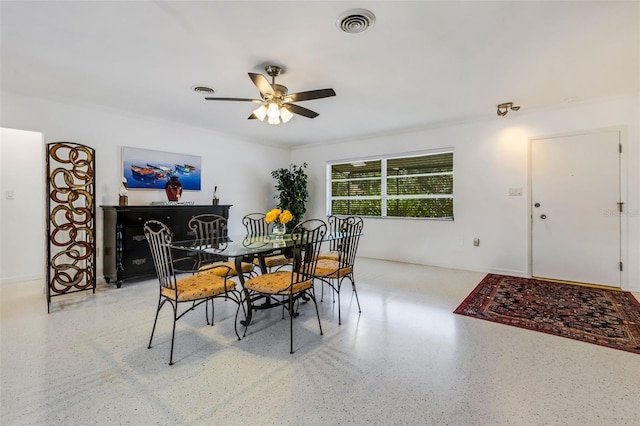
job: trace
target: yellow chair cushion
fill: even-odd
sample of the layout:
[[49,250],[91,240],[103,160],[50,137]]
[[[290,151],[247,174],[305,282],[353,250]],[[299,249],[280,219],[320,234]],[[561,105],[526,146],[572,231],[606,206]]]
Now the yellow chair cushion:
[[317,259],[325,259],[338,261],[340,258],[341,252],[337,251],[328,251],[326,252],[321,252],[317,257]]
[[315,273],[316,276],[328,278],[336,278],[348,275],[352,272],[353,268],[352,266],[349,266],[341,268],[339,262],[335,260],[323,259],[317,261]]
[[[199,274],[179,279],[176,283],[178,293],[177,298],[177,302],[202,299],[216,296],[222,294],[226,291],[230,291],[236,288],[236,283],[231,280],[211,274]],[[160,291],[162,295],[173,300],[176,298],[175,290],[163,286]]]
[[[235,262],[231,261],[227,261],[225,262],[221,262],[205,265],[199,268],[199,271],[205,273],[223,277],[227,275],[227,271],[229,276],[233,276],[237,275],[235,266]],[[242,273],[248,273],[254,271],[254,265],[246,262],[242,262],[241,265]],[[221,266],[227,266],[225,267],[219,267]],[[226,267],[231,268],[227,269]]]
[[[283,255],[275,255],[273,256],[269,256],[264,258],[265,264],[268,268],[280,266],[290,264],[292,263],[292,259],[288,258]],[[259,265],[259,260],[260,259],[256,258],[252,261],[255,265]]]
[[[291,283],[291,279],[292,275],[291,271],[280,271],[261,275],[250,279],[245,283],[244,288],[250,290],[262,293],[271,294],[288,294]],[[302,282],[293,284],[292,292],[297,293],[312,287],[313,283],[313,280],[307,280]]]

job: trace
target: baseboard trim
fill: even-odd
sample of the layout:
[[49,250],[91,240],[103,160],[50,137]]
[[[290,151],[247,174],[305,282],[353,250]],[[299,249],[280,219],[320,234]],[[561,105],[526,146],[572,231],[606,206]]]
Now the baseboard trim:
[[476,266],[460,265],[444,263],[424,263],[416,261],[404,259],[383,258],[368,256],[359,256],[357,257],[379,260],[383,260],[417,265],[440,268],[469,271],[473,272],[490,273],[500,275],[507,275],[525,278],[530,278],[526,271],[521,271],[496,268],[488,268]]
[[43,279],[42,275],[34,274],[30,275],[24,275],[5,278],[0,279],[0,285],[9,284],[20,282],[30,281],[41,280]]
[[614,290],[623,291],[620,287],[600,285],[580,282],[576,282],[564,280],[555,279],[538,277],[532,276],[532,278],[537,280],[562,284],[576,285],[581,286],[593,288],[610,290]]

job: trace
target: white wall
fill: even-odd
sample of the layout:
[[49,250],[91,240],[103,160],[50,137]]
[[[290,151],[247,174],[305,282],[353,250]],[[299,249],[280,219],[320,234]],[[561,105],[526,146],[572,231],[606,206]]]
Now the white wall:
[[[0,137],[0,283],[6,283],[38,279],[43,276],[45,267],[43,260],[45,255],[45,223],[43,212],[45,208],[43,186],[44,188],[44,158],[43,137],[41,133],[2,128]],[[8,197],[9,192],[13,194],[13,198]]]
[[[623,288],[640,292],[640,152],[638,139],[639,101],[638,95],[548,110],[511,112],[505,118],[493,117],[485,121],[477,121],[371,138],[295,149],[292,153],[292,163],[308,162],[310,197],[308,216],[322,217],[326,215],[326,165],[328,161],[450,147],[454,147],[454,221],[369,218],[365,220],[365,232],[359,250],[361,256],[386,259],[453,268],[527,276],[530,272],[529,261],[530,240],[529,160],[528,153],[529,141],[534,138],[614,127],[621,128],[624,134],[623,173],[623,199],[627,205],[623,217],[625,270],[623,274]],[[523,187],[523,197],[508,196],[508,188]],[[481,240],[479,248],[472,245],[473,237]]]
[[[44,143],[63,141],[82,143],[96,148],[98,205],[117,203],[121,172],[121,146],[128,146],[202,155],[203,189],[199,192],[186,192],[182,199],[208,205],[215,184],[222,204],[232,204],[230,225],[232,233],[242,233],[241,218],[246,213],[266,210],[275,204],[271,171],[292,163],[308,163],[310,198],[307,217],[324,217],[326,213],[325,181],[327,161],[446,147],[455,149],[455,222],[397,219],[365,219],[366,234],[361,241],[360,255],[438,266],[527,276],[529,272],[529,202],[528,147],[529,139],[619,126],[624,132],[623,174],[626,178],[623,198],[626,203],[626,211],[623,217],[625,235],[623,288],[640,292],[640,155],[638,123],[640,110],[638,96],[574,105],[554,110],[528,111],[524,108],[503,118],[494,117],[490,119],[319,146],[296,149],[290,155],[286,150],[262,146],[210,131],[93,107],[65,105],[43,100],[2,93],[2,109],[1,126],[44,133]],[[166,200],[163,191],[131,191],[129,195],[130,204],[147,204]],[[17,251],[2,251],[2,264],[19,264],[23,255]],[[523,187],[523,197],[508,197],[510,187]],[[9,215],[2,203],[2,223]],[[480,247],[473,247],[472,240],[477,237],[481,240]],[[98,228],[98,247],[101,248],[102,231]],[[9,237],[8,244],[17,243],[18,237]],[[102,212],[98,209],[98,227],[102,222]],[[102,264],[99,258],[98,273],[101,277]]]
[[[102,211],[98,206],[117,204],[119,186],[122,174],[121,149],[126,146],[197,155],[202,156],[202,191],[185,191],[181,201],[193,201],[197,204],[211,204],[213,189],[217,185],[220,204],[232,204],[229,223],[230,233],[244,233],[241,218],[247,213],[265,211],[274,206],[274,183],[270,171],[289,165],[290,151],[279,148],[267,147],[210,131],[126,113],[89,106],[74,106],[2,92],[1,102],[2,106],[1,126],[40,132],[45,136],[37,150],[39,154],[38,160],[18,164],[11,153],[7,153],[7,158],[3,157],[3,177],[6,163],[14,164],[26,176],[24,166],[37,170],[42,177],[45,165],[43,144],[61,141],[80,143],[93,147],[96,151],[97,247],[102,250]],[[129,205],[147,205],[154,201],[166,201],[165,192],[158,190],[129,190]],[[17,265],[29,256],[20,251],[2,251],[2,264]],[[2,209],[3,229],[11,213],[3,202]],[[20,238],[12,233],[2,244],[16,244]],[[26,190],[25,180],[21,178],[16,184],[16,193]],[[98,276],[102,277],[102,258],[98,256]],[[40,208],[37,213],[43,218],[45,208]],[[33,271],[33,256],[28,270]],[[41,239],[31,244],[44,244]]]

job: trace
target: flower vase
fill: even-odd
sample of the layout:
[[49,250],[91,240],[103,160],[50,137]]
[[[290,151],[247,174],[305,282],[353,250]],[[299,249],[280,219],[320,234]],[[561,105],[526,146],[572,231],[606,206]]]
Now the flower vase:
[[272,234],[275,236],[283,236],[286,232],[286,225],[281,223],[274,223],[272,231]]
[[182,193],[182,185],[179,181],[177,176],[171,176],[165,187],[165,191],[169,201],[172,202],[178,202]]

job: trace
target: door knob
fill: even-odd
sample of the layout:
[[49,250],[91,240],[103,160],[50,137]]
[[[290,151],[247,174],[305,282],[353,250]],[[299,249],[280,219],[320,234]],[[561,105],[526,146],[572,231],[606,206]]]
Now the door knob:
[[537,208],[540,207],[540,203],[535,203],[534,206],[535,207]]
[[548,217],[544,214],[543,214],[541,215],[540,216],[541,219],[545,219]]

